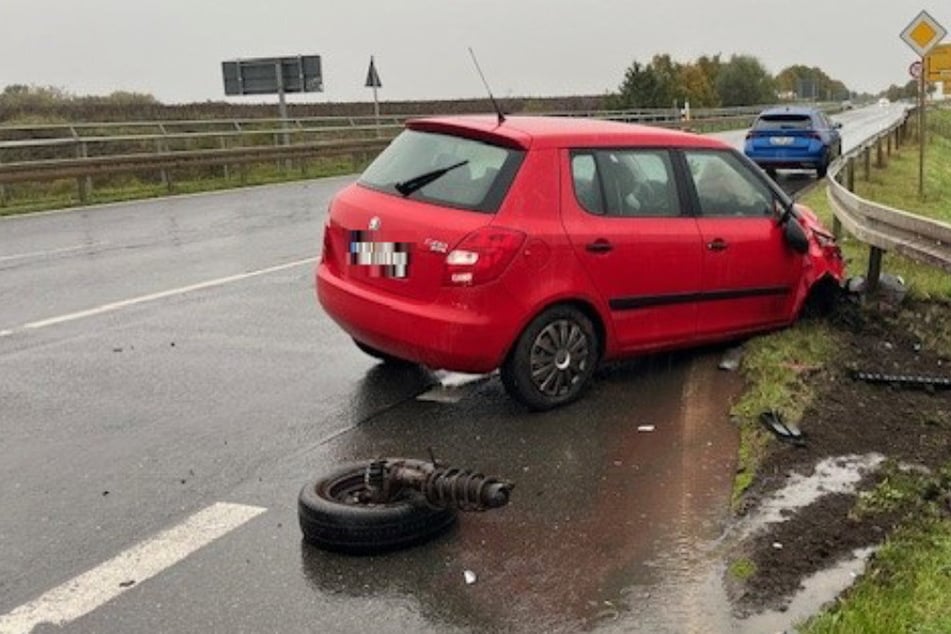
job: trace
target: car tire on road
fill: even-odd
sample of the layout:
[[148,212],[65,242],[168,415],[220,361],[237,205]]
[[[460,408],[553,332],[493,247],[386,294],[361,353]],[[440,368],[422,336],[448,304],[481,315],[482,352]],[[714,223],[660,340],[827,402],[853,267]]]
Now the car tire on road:
[[[455,509],[437,508],[428,505],[420,492],[412,490],[403,491],[395,501],[378,504],[363,503],[357,500],[357,494],[365,488],[364,477],[369,462],[360,462],[338,466],[303,487],[299,495],[298,506],[299,523],[306,542],[323,549],[351,554],[371,554],[389,551],[417,544],[434,537],[450,527],[456,521]],[[408,463],[419,461],[403,460]]]
[[413,365],[412,362],[390,355],[386,353],[361,342],[355,339],[353,339],[356,346],[364,353],[381,361],[386,364],[395,365]]
[[559,305],[548,309],[535,318],[525,329],[501,367],[501,378],[504,386],[510,395],[534,411],[548,410],[576,400],[589,385],[600,357],[600,344],[593,323],[583,312],[571,306]]

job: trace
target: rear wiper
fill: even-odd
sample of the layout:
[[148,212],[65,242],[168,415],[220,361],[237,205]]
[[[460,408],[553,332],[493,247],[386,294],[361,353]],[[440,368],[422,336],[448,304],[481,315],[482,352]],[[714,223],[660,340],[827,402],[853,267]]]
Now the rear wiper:
[[395,184],[396,190],[405,197],[440,178],[449,172],[469,163],[468,159],[459,162],[446,167],[430,171],[404,181]]

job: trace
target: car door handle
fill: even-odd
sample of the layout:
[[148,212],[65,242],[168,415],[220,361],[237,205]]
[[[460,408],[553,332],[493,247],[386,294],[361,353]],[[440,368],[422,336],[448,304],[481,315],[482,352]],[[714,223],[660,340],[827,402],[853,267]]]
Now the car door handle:
[[593,253],[607,253],[613,250],[613,245],[608,241],[604,239],[599,239],[586,245],[586,251]]
[[707,244],[707,249],[713,251],[722,251],[728,249],[728,243],[724,240],[720,238],[717,238]]

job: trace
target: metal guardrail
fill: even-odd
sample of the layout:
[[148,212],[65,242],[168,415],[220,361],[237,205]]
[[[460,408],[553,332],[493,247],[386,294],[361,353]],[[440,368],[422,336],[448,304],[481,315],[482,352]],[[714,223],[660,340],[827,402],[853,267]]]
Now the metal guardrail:
[[[284,161],[287,167],[292,160],[370,153],[380,151],[404,125],[406,120],[425,115],[371,116],[317,117],[286,119],[257,119],[121,122],[0,126],[0,205],[6,204],[6,185],[76,178],[80,201],[87,202],[93,185],[92,178],[127,173],[155,173],[171,191],[172,185],[170,170],[199,166],[224,166],[227,177],[229,166],[268,161]],[[550,116],[583,117],[684,128],[699,122],[733,123],[752,120],[764,107],[695,109],[689,121],[675,108],[543,113]],[[832,104],[820,104],[825,109],[833,108]]]
[[951,271],[951,224],[927,218],[862,199],[853,193],[857,163],[862,162],[866,181],[870,176],[873,151],[878,167],[885,167],[893,149],[899,148],[908,140],[910,117],[906,118],[854,149],[839,159],[830,167],[828,177],[829,185],[827,194],[835,217],[833,230],[838,238],[843,227],[860,241],[869,245],[870,251],[867,280],[870,289],[874,290],[881,274],[881,261],[884,252],[893,252],[923,264]]

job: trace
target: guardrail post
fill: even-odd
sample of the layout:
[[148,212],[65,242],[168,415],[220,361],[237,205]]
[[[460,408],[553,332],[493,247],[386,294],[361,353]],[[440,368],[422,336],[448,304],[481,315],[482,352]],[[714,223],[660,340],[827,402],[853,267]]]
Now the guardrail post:
[[[91,190],[91,177],[85,177],[79,176],[77,180],[78,191],[80,202],[84,204],[88,202]],[[88,148],[85,142],[79,141],[76,150],[77,158],[88,159]]]
[[877,247],[871,246],[869,254],[869,261],[867,277],[867,288],[869,292],[873,292],[877,290],[878,285],[881,272],[881,266],[883,251]]
[[883,144],[881,137],[879,137],[876,142],[876,167],[880,169],[885,167],[885,158]]
[[886,138],[887,148],[887,157],[890,158],[892,154],[892,150],[893,142],[892,134],[890,131]]
[[[226,162],[223,166],[223,175],[226,181],[230,179],[230,170],[229,166]],[[220,146],[222,150],[228,149],[228,145],[226,137],[222,136],[220,138]]]
[[871,148],[866,146],[863,152],[864,164],[864,172],[866,181],[870,181],[871,173]]
[[[167,139],[167,131],[165,125],[160,123],[158,127],[161,133],[166,138],[156,140],[156,149],[158,153],[169,152],[170,150]],[[168,191],[171,191],[171,182],[169,178],[168,172],[164,167],[160,171],[160,175],[161,181]]]
[[[0,207],[7,207],[7,192],[5,184],[0,184]],[[0,157],[0,164],[2,164],[2,157]]]

